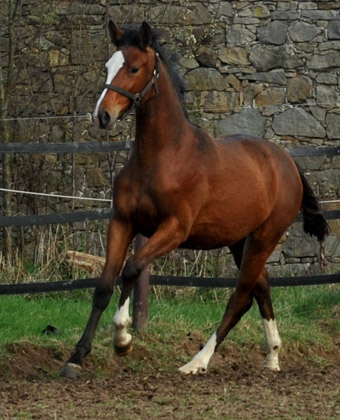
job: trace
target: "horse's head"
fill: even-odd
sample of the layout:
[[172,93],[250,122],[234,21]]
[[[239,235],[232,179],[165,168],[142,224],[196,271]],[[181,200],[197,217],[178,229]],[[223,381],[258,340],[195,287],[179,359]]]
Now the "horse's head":
[[137,106],[151,95],[154,86],[157,92],[158,64],[158,56],[151,47],[152,35],[150,26],[144,22],[138,31],[128,31],[124,32],[118,29],[114,23],[110,20],[109,25],[109,31],[111,39],[117,50],[106,64],[107,72],[107,78],[106,83],[97,103],[93,115],[93,121],[102,128],[109,128],[133,106]]

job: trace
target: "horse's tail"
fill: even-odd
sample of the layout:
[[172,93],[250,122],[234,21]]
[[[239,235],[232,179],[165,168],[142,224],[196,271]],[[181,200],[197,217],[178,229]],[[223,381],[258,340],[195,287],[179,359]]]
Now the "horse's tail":
[[303,228],[306,233],[317,238],[320,244],[321,256],[321,262],[323,266],[326,260],[324,253],[324,244],[325,238],[329,233],[329,226],[323,214],[318,200],[312,190],[300,167],[297,165],[303,188],[303,194],[301,207],[301,211],[303,218]]

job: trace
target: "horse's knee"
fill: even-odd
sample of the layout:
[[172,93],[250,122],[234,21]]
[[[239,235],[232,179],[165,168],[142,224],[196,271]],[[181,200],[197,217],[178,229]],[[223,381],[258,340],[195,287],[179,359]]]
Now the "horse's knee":
[[133,280],[137,278],[140,274],[142,270],[141,266],[140,265],[136,259],[130,258],[126,263],[122,273],[124,280]]
[[95,288],[95,289],[93,297],[93,306],[94,306],[102,310],[105,310],[109,303],[112,295],[113,293],[113,286],[104,286],[100,285]]

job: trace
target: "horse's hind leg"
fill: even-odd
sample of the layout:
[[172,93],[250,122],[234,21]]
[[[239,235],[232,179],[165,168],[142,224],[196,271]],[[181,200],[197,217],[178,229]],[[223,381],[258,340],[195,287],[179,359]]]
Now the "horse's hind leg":
[[[280,339],[274,315],[271,299],[270,286],[268,280],[268,273],[266,268],[264,267],[262,274],[259,278],[253,290],[253,294],[257,302],[262,317],[266,341],[267,351],[265,365],[266,368],[273,370],[279,371],[279,353],[281,346],[281,339]],[[244,239],[230,248],[237,266],[240,270],[244,245]]]
[[250,236],[242,243],[240,241],[234,249],[233,255],[238,266],[240,266],[240,274],[237,286],[228,303],[221,323],[216,331],[209,340],[203,349],[187,364],[179,369],[183,373],[188,374],[206,370],[210,359],[216,349],[230,331],[250,308],[253,300],[253,290],[256,284],[261,278],[266,261],[275,247],[277,241],[273,240],[268,243],[260,239],[256,239]]
[[262,318],[266,340],[267,350],[265,365],[266,368],[278,371],[280,370],[279,363],[279,353],[281,346],[281,340],[278,331],[274,315],[271,299],[270,289],[267,270],[264,268],[262,276],[259,279],[254,288],[253,293],[257,301]]
[[[268,280],[268,273],[266,268],[264,266],[262,273],[255,286],[252,293],[256,300],[262,317],[266,341],[267,351],[265,365],[265,367],[274,370],[280,370],[279,365],[279,353],[281,346],[281,342],[277,328],[272,305],[271,299],[270,286]],[[243,253],[244,241],[241,241],[230,248],[237,266],[240,270]]]
[[[186,374],[193,374],[206,371],[209,362],[216,349],[218,344],[219,330],[223,322],[220,325],[218,330],[212,335],[206,344],[200,352],[194,356],[194,358],[188,363],[180,368],[179,369],[180,372]],[[245,239],[230,247],[232,253],[236,264],[239,269],[241,264]],[[252,293],[249,293],[242,309],[242,313],[239,314],[238,319],[240,319],[242,315],[248,311],[252,305],[253,301]],[[225,319],[227,312],[231,312],[228,308],[234,299],[235,292],[230,299],[227,306],[224,316]],[[235,325],[238,320],[232,324]],[[232,325],[229,330],[234,326]],[[228,333],[226,331],[225,335]]]
[[180,372],[186,374],[195,374],[199,372],[206,372],[210,359],[221,342],[228,333],[237,323],[244,314],[252,307],[253,300],[252,292],[242,296],[236,291],[231,297],[228,303],[222,322],[214,334],[210,338],[201,351],[188,363],[180,368],[179,369]]

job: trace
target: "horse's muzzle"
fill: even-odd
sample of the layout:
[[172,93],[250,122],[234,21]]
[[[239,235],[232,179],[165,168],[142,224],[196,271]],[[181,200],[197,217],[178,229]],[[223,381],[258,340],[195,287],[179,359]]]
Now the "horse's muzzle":
[[103,129],[107,129],[110,126],[111,122],[111,117],[109,113],[108,112],[103,110],[99,112],[97,118],[99,127]]

